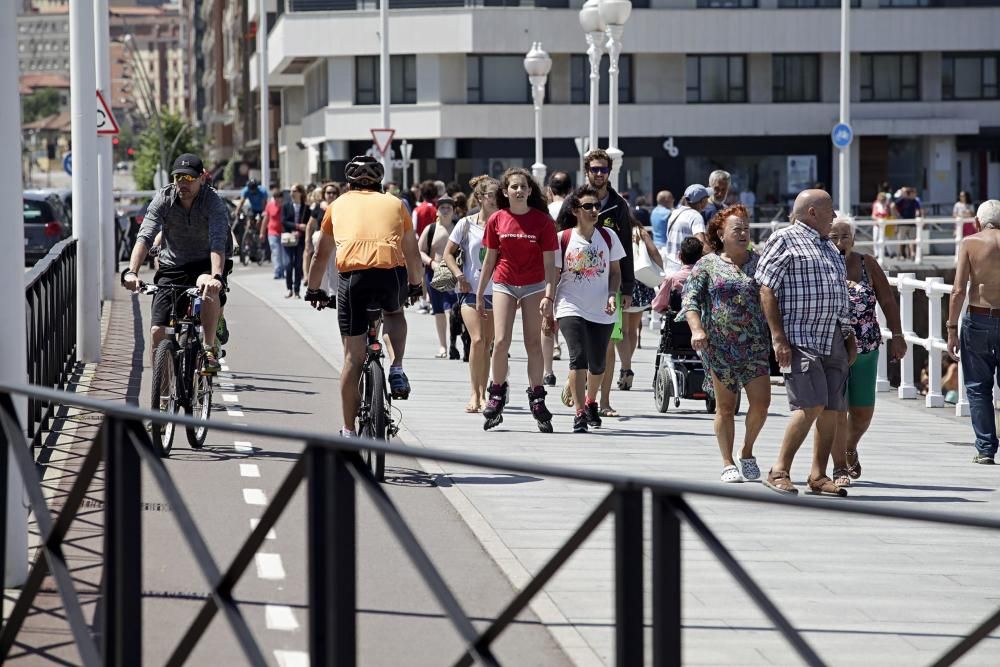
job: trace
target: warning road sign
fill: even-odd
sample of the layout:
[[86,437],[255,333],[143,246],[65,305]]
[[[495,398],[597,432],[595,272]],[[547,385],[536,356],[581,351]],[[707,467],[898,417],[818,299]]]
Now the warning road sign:
[[119,133],[119,127],[115,119],[100,90],[97,90],[97,134],[114,135]]
[[394,135],[395,129],[378,129],[374,128],[370,130],[374,142],[378,151],[384,155],[389,150]]

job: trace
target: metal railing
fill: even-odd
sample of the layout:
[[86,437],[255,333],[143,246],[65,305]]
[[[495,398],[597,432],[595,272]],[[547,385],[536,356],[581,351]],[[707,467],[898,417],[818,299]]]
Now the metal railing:
[[[83,665],[142,665],[142,560],[141,467],[144,463],[175,514],[183,538],[191,550],[210,594],[165,663],[170,666],[183,665],[217,613],[221,614],[234,633],[247,664],[264,666],[266,661],[233,595],[235,586],[301,483],[306,483],[307,580],[309,620],[308,643],[312,664],[347,666],[357,664],[357,490],[363,488],[463,640],[464,648],[453,664],[499,665],[491,646],[609,514],[615,515],[614,550],[616,664],[631,667],[644,663],[644,493],[651,493],[652,663],[658,667],[681,664],[682,523],[686,522],[808,666],[826,664],[685,499],[689,495],[816,510],[1000,531],[1000,519],[881,506],[862,502],[822,504],[771,494],[754,494],[714,484],[664,480],[642,475],[622,475],[336,437],[286,429],[217,424],[214,431],[303,442],[305,447],[245,542],[224,570],[218,566],[163,461],[154,452],[142,420],[169,422],[188,428],[202,423],[187,417],[173,417],[50,389],[0,384],[0,503],[7,501],[7,469],[11,458],[22,474],[41,536],[39,555],[0,635],[0,663],[6,658],[46,576],[52,576]],[[482,632],[477,630],[389,496],[374,479],[360,456],[364,448],[392,455],[609,486],[609,492],[550,559]],[[105,417],[58,516],[53,520],[15,413],[12,394],[104,413]],[[101,590],[102,628],[88,626],[61,547],[100,463],[104,462],[104,574]],[[1000,608],[950,648],[934,665],[951,665],[1000,626]],[[6,534],[6,525],[0,525],[0,541]]]
[[[25,276],[27,368],[29,382],[34,385],[64,388],[76,361],[77,271],[77,243],[75,239],[66,239],[55,245]],[[30,397],[28,403],[28,435],[36,445],[40,431],[45,430],[52,413],[52,405]]]

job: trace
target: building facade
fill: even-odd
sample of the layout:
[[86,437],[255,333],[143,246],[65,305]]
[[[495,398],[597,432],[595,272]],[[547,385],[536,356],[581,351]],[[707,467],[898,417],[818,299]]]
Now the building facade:
[[[753,192],[758,204],[779,208],[801,185],[821,182],[836,192],[836,156],[829,136],[839,114],[839,13],[837,0],[638,0],[624,29],[619,86],[619,146],[625,153],[620,185],[646,193],[705,180],[715,167],[733,172],[735,190]],[[493,3],[456,0],[396,0],[390,9],[391,117],[396,139],[413,144],[409,181],[426,176],[463,181],[472,175],[533,163],[533,107],[522,59],[534,40],[540,42],[553,59],[543,114],[545,161],[549,168],[577,172],[580,159],[574,139],[588,134],[589,68],[578,12],[583,0]],[[881,181],[917,187],[926,203],[950,207],[959,189],[971,190],[975,199],[1000,195],[1000,96],[998,92],[1000,0],[860,0],[851,14],[851,114],[854,131],[852,202],[869,206]],[[343,159],[371,148],[370,129],[379,126],[378,11],[365,0],[276,0],[269,38],[268,82],[281,96],[279,141],[282,179],[338,178]],[[607,97],[607,56],[602,67],[601,103]],[[607,106],[602,103],[600,136],[607,137]],[[256,89],[256,57],[250,83]]]

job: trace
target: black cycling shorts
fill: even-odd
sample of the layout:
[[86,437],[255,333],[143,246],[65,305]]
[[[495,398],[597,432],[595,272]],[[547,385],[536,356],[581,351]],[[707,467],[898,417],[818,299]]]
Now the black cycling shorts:
[[397,312],[406,302],[408,294],[408,278],[406,269],[402,267],[391,269],[383,269],[375,268],[341,273],[337,298],[338,319],[341,336],[356,336],[365,334],[368,328],[367,309],[369,305],[376,305],[386,312]]
[[[154,285],[180,285],[195,286],[199,277],[206,274],[212,275],[211,259],[200,262],[193,262],[188,264],[172,267],[160,267],[154,276]],[[167,326],[169,322],[171,306],[171,293],[167,291],[159,291],[154,294],[151,308],[152,326]],[[178,314],[183,315],[187,309],[187,297],[182,294],[178,304]],[[223,307],[226,302],[226,294],[223,289],[220,293],[220,303]]]

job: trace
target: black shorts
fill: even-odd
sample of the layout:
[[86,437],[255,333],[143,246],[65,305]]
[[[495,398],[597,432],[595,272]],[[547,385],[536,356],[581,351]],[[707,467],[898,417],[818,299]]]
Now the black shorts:
[[589,321],[577,316],[566,316],[559,318],[559,329],[568,346],[570,370],[588,370],[591,375],[599,375],[605,372],[607,348],[613,330],[614,324],[603,324]]
[[[180,285],[195,286],[199,277],[206,274],[212,275],[211,260],[200,261],[174,267],[162,267],[154,274],[154,285]],[[152,326],[167,326],[169,322],[171,306],[171,293],[167,291],[161,291],[154,294],[151,308]],[[178,302],[178,313],[183,314],[187,309],[187,297],[182,294]],[[224,306],[226,302],[226,294],[224,290],[220,292],[220,305]]]
[[392,269],[381,269],[375,268],[341,273],[337,298],[338,318],[341,336],[356,336],[365,334],[368,328],[367,309],[369,305],[376,305],[386,312],[398,311],[405,303],[408,295],[408,276],[405,268],[399,267]]

